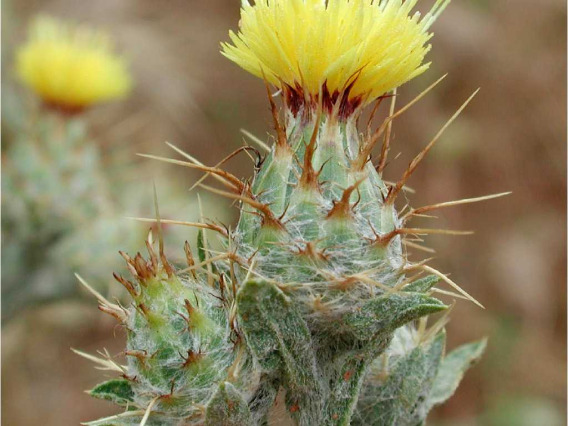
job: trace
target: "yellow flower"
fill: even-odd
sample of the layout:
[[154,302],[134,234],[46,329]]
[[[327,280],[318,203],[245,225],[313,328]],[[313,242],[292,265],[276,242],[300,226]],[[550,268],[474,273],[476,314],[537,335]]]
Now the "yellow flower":
[[232,44],[222,43],[222,53],[244,69],[284,90],[289,102],[307,99],[318,101],[320,93],[332,100],[343,94],[354,104],[367,104],[425,71],[430,65],[422,63],[430,47],[428,42],[432,35],[428,30],[438,16],[448,4],[450,0],[438,0],[429,12],[422,19],[419,12],[411,13],[418,0],[256,0],[253,6],[248,0],[243,0],[238,34],[230,32]]
[[46,103],[67,111],[77,111],[97,103],[125,96],[130,90],[132,83],[125,61],[114,53],[112,42],[106,34],[90,28],[63,23],[48,17],[38,17],[31,23],[27,42],[18,49],[16,60],[16,70],[22,81],[39,95]]

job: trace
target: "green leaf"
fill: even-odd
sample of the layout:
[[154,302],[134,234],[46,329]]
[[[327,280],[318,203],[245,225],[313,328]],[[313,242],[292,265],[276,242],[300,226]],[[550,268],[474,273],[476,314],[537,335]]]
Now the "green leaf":
[[251,413],[247,404],[237,389],[231,383],[225,382],[220,384],[217,390],[207,405],[205,426],[240,426],[252,424],[252,420]]
[[300,425],[317,424],[321,413],[321,392],[311,335],[306,323],[288,297],[272,283],[261,281],[248,281],[241,288],[237,296],[237,310],[241,319],[241,327],[245,335],[249,348],[265,371],[274,376],[282,376],[283,384],[287,391],[287,401],[290,411]]
[[[370,375],[362,391],[353,425],[381,426],[415,426],[420,424],[426,417],[430,408],[426,402],[432,387],[441,362],[445,344],[445,331],[438,334],[430,344],[417,347],[401,358],[387,371],[381,371],[381,366]],[[379,378],[380,374],[385,376]]]
[[123,379],[115,379],[99,384],[88,393],[93,397],[106,400],[111,401],[119,405],[126,405],[133,402],[134,393],[132,389],[132,385],[130,381]]
[[410,283],[404,287],[404,291],[407,292],[424,293],[428,291],[436,284],[440,281],[439,277],[435,275],[430,275],[428,276]]
[[328,425],[349,425],[359,397],[365,375],[372,361],[385,350],[390,341],[394,330],[407,323],[426,315],[441,311],[447,308],[443,303],[436,299],[420,293],[407,293],[403,292],[383,295],[369,301],[359,307],[355,307],[343,317],[340,331],[353,337],[363,346],[347,354],[345,359],[336,360],[333,375],[330,381],[331,395],[326,408],[326,420]]
[[356,347],[352,350],[336,358],[326,369],[331,369],[330,381],[330,396],[326,402],[325,413],[325,426],[350,426],[353,413],[357,405],[364,379],[370,365],[375,358],[387,348],[391,341],[391,337],[388,333],[385,335],[379,335],[369,341],[364,343],[361,347]]
[[434,382],[433,388],[428,401],[430,407],[441,404],[451,397],[456,390],[466,371],[480,359],[487,345],[487,339],[463,345],[450,353],[443,360]]
[[445,310],[447,306],[437,299],[425,295],[420,293],[406,293],[401,293],[389,294],[370,300],[362,306],[354,309],[343,317],[343,322],[344,326],[348,332],[358,339],[363,340],[367,340],[379,333],[389,333],[409,322],[430,314]]

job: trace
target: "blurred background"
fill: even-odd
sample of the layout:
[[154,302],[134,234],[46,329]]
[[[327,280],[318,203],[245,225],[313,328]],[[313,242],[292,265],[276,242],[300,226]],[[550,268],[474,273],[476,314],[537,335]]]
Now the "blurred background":
[[[481,363],[469,372],[454,397],[430,417],[433,426],[553,426],[566,424],[566,5],[562,0],[466,0],[453,2],[435,25],[431,70],[399,91],[399,102],[406,103],[443,73],[450,73],[444,82],[395,124],[391,161],[386,171],[387,179],[396,180],[411,159],[476,87],[483,91],[427,157],[409,184],[417,193],[407,195],[413,206],[507,191],[514,193],[503,199],[441,211],[435,227],[476,230],[471,237],[431,237],[428,244],[436,250],[435,267],[447,273],[486,306],[485,311],[462,301],[454,309],[449,326],[449,348],[488,335],[489,347]],[[18,128],[34,109],[33,96],[15,81],[13,48],[24,40],[28,19],[40,12],[91,24],[111,32],[130,62],[136,88],[127,100],[97,107],[85,114],[89,135],[99,145],[104,163],[128,172],[110,176],[138,198],[139,205],[119,206],[113,220],[121,230],[127,216],[152,213],[151,182],[155,179],[164,217],[191,221],[199,216],[195,193],[186,191],[199,175],[172,165],[165,168],[134,155],[138,152],[172,156],[164,141],[169,141],[211,165],[244,143],[239,129],[245,128],[266,141],[272,124],[262,83],[219,55],[219,43],[228,39],[228,29],[236,29],[239,10],[238,0],[170,0],[164,3],[150,0],[93,0],[85,3],[71,0],[5,0],[2,12],[2,153],[18,139]],[[2,327],[2,419],[6,425],[73,425],[117,412],[112,404],[90,398],[83,391],[99,383],[105,374],[71,352],[71,347],[92,353],[105,346],[112,355],[123,350],[124,337],[114,321],[99,313],[94,300],[85,301],[80,294],[21,307]],[[209,217],[232,223],[237,213],[225,200],[204,198]],[[166,251],[174,256],[183,252],[180,240],[195,238],[189,228],[176,228]],[[250,176],[253,164],[241,159],[228,165],[237,176]],[[142,250],[147,223],[131,230],[137,238],[133,250]],[[113,263],[102,275],[108,292],[119,285],[112,282]],[[119,261],[120,242],[111,241],[104,248]],[[12,201],[3,193],[3,208]],[[428,7],[431,1],[423,0],[420,7]]]

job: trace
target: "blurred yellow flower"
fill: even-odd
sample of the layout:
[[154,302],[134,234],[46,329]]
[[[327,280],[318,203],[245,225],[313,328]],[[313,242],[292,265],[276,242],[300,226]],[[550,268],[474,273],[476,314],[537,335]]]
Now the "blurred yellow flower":
[[247,0],[243,0],[238,34],[229,32],[233,44],[222,43],[222,54],[248,71],[287,91],[293,91],[304,97],[308,96],[317,99],[321,91],[333,97],[343,93],[363,104],[368,103],[422,73],[430,66],[422,62],[430,48],[428,42],[432,35],[428,30],[438,16],[448,4],[450,0],[437,0],[429,12],[422,19],[419,12],[411,13],[418,0],[256,0],[253,5]]
[[27,42],[18,49],[16,60],[16,70],[22,81],[33,90],[48,104],[67,111],[78,111],[97,103],[125,96],[130,90],[132,83],[125,60],[114,53],[111,39],[105,34],[97,30],[84,26],[77,26],[48,17],[42,16],[35,19],[30,26]]

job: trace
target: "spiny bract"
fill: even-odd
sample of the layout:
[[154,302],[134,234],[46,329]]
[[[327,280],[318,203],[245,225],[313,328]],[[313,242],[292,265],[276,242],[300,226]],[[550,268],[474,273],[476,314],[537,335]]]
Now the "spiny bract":
[[[89,424],[96,425],[156,424],[259,425],[269,424],[415,426],[423,424],[430,409],[451,396],[464,372],[481,354],[485,342],[467,345],[445,357],[445,314],[428,326],[426,316],[446,310],[447,306],[431,295],[440,279],[450,284],[466,298],[470,296],[425,262],[410,263],[405,246],[416,247],[407,235],[426,234],[430,231],[406,227],[406,221],[421,212],[482,199],[474,199],[413,209],[400,218],[394,201],[419,163],[441,134],[436,135],[396,184],[388,184],[381,178],[389,146],[391,121],[409,107],[395,111],[392,100],[390,116],[376,129],[361,135],[356,124],[363,106],[422,71],[429,25],[448,2],[438,1],[425,20],[407,16],[416,1],[293,0],[289,2],[259,0],[253,5],[244,1],[240,36],[232,36],[235,46],[224,45],[224,53],[243,67],[283,89],[284,121],[269,95],[277,135],[275,144],[259,162],[253,181],[242,181],[219,167],[207,167],[175,147],[188,161],[154,158],[200,170],[218,180],[226,189],[201,187],[241,203],[239,222],[234,230],[209,222],[194,224],[202,229],[198,242],[199,264],[186,244],[188,267],[174,270],[162,254],[160,262],[150,249],[151,261],[126,257],[129,268],[140,284],[117,278],[133,293],[134,305],[126,310],[100,298],[101,308],[119,318],[127,328],[129,365],[124,368],[120,391],[109,391],[108,383],[91,391],[94,396],[123,401],[131,411]],[[384,141],[377,168],[370,161],[370,153],[380,140]],[[209,245],[207,234],[218,233],[222,249]],[[278,395],[284,396],[286,413],[277,413]],[[379,57],[370,53],[371,46],[378,49]],[[243,151],[257,151],[246,146],[230,156]],[[206,322],[192,320],[196,312]],[[98,360],[108,366],[113,360]]]

